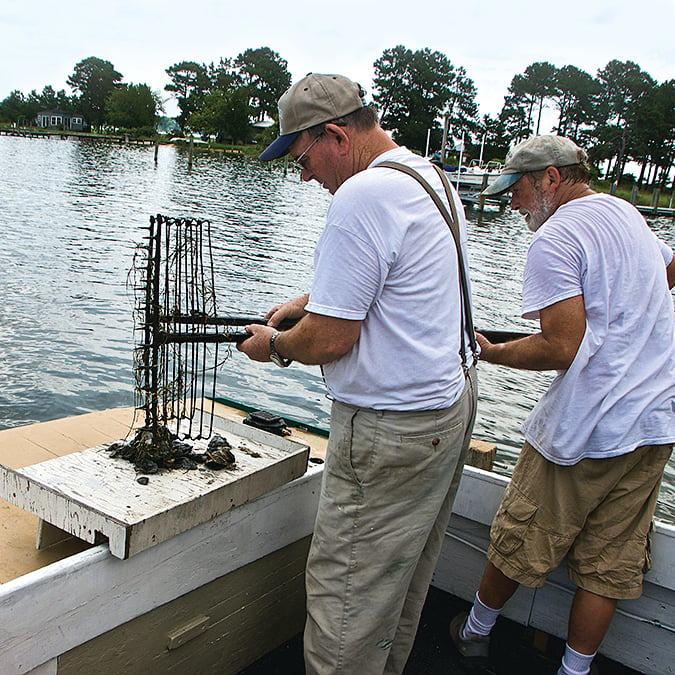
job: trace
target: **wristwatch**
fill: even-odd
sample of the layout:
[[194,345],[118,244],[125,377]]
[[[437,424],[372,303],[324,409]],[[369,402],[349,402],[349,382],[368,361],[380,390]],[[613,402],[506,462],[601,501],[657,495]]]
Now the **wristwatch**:
[[270,337],[270,360],[275,364],[280,367],[288,367],[292,363],[292,359],[286,359],[279,354],[276,350],[275,345],[276,340],[281,333],[277,331]]

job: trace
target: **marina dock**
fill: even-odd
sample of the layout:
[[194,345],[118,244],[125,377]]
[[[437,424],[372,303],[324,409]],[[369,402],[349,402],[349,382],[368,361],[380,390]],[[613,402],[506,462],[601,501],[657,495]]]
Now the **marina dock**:
[[658,216],[671,217],[671,218],[675,217],[675,208],[671,207],[659,207],[640,205],[634,204],[638,211],[644,215],[653,217]]
[[37,138],[65,140],[69,138],[85,138],[106,141],[112,143],[124,144],[140,146],[151,146],[155,144],[155,141],[147,139],[135,139],[131,138],[127,135],[120,136],[114,135],[93,135],[89,133],[83,132],[64,131],[53,129],[48,130],[26,129],[14,129],[0,128],[0,136],[6,136],[26,138]]

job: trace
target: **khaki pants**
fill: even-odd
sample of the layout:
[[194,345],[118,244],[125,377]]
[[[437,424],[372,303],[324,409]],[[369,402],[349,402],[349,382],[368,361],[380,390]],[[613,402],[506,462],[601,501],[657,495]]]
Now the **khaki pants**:
[[363,410],[335,402],[332,409],[331,430],[318,513],[306,573],[308,615],[304,639],[306,672],[310,675],[370,675],[402,672],[413,644],[420,615],[442,543],[470,441],[476,407],[475,370],[471,369],[463,395],[449,410],[406,412]]

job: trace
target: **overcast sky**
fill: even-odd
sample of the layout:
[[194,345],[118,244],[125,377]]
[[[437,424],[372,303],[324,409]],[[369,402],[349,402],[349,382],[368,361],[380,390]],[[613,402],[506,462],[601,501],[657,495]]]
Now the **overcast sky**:
[[[675,0],[569,0],[557,3],[528,0],[443,0],[435,2],[390,0],[343,0],[333,3],[299,0],[187,0],[120,0],[73,2],[0,0],[0,101],[17,88],[25,94],[48,85],[71,92],[65,83],[77,63],[91,55],[111,62],[127,83],[147,84],[164,98],[169,96],[163,89],[169,80],[164,70],[179,61],[216,62],[222,57],[235,57],[247,48],[269,47],[287,61],[294,83],[308,72],[341,73],[359,82],[371,93],[374,61],[386,50],[400,44],[412,50],[426,48],[445,54],[455,66],[463,66],[476,86],[480,114],[498,115],[512,78],[535,61],[547,61],[558,67],[571,64],[595,76],[611,59],[632,60],[659,82],[675,78]],[[174,102],[166,102],[167,114],[177,114]]]

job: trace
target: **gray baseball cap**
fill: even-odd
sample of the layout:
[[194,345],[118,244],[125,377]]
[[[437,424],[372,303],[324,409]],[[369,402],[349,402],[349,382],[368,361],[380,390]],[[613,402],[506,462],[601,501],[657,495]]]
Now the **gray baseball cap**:
[[269,161],[287,154],[289,147],[302,131],[317,125],[346,115],[366,105],[364,100],[365,92],[358,84],[340,75],[310,73],[284,93],[278,101],[280,134],[259,156],[260,161]]
[[555,135],[545,135],[543,136],[533,136],[518,144],[508,152],[501,175],[486,188],[481,194],[488,196],[493,195],[498,195],[506,191],[526,173],[545,169],[550,166],[557,167],[569,166],[585,162],[587,158],[587,153],[568,138]]

